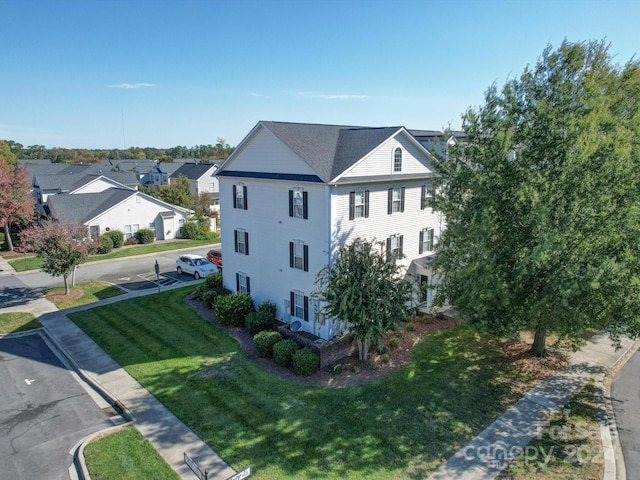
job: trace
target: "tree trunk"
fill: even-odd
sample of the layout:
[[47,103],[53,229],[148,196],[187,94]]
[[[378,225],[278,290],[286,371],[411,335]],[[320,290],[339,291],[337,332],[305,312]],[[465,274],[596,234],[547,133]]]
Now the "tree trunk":
[[68,274],[64,274],[66,275],[63,275],[65,290],[65,295],[69,295],[70,291],[68,278]]
[[369,347],[369,340],[366,338],[359,338],[358,337],[357,342],[359,353],[359,360],[364,361],[368,360],[367,359]]
[[9,251],[13,251],[14,249],[12,241],[10,234],[10,230],[9,223],[6,223],[3,227],[5,234],[5,241],[7,245],[7,250]]
[[538,319],[536,326],[534,341],[530,351],[532,357],[542,357],[545,355],[546,343],[546,330],[543,319]]

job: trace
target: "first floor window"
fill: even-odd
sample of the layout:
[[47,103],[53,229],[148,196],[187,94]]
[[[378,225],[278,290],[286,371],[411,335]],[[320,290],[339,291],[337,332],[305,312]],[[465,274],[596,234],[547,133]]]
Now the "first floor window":
[[419,252],[420,254],[433,251],[434,245],[434,228],[426,228],[421,230],[420,234],[419,243]]
[[290,291],[290,312],[291,316],[307,321],[309,320],[309,298],[301,292],[295,291]]
[[305,271],[309,271],[308,263],[308,259],[309,255],[308,246],[300,242],[289,242],[290,264],[291,268],[299,269]]
[[235,252],[240,253],[245,255],[249,255],[249,247],[248,232],[241,230],[234,230]]
[[387,238],[387,260],[394,261],[402,257],[403,253],[403,235],[393,235]]
[[156,229],[155,222],[151,222],[150,224],[149,222],[149,229],[153,231],[154,235],[154,238],[156,238]]
[[96,240],[99,237],[100,233],[100,226],[98,225],[93,225],[89,227],[90,233],[90,237],[92,240]]
[[369,190],[360,190],[358,191],[350,192],[349,203],[349,219],[352,220],[355,218],[369,218]]
[[245,273],[238,272],[236,275],[236,291],[239,292],[250,294],[250,279]]
[[124,231],[125,239],[129,239],[135,237],[135,234],[138,232],[139,228],[139,224],[134,224],[130,225],[125,225]]

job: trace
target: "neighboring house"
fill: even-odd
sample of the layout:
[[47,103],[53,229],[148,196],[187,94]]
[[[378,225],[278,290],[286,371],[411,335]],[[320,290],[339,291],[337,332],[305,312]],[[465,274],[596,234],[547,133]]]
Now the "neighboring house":
[[205,193],[209,194],[211,201],[211,206],[217,210],[219,203],[219,190],[218,179],[214,176],[218,165],[210,163],[199,163],[184,163],[169,176],[169,183],[178,179],[181,175],[185,177],[189,180],[190,188],[193,195],[197,198],[200,194]]
[[148,175],[148,179],[147,186],[152,186],[158,187],[162,185],[169,185],[169,178],[176,170],[182,166],[182,163],[168,162],[159,162],[155,167],[151,169]]
[[104,182],[105,189],[98,191],[91,191],[98,185],[94,183],[81,190],[49,196],[46,202],[46,210],[49,218],[57,221],[79,223],[88,226],[91,238],[95,239],[103,233],[109,230],[119,230],[123,232],[126,240],[133,237],[140,228],[151,228],[155,233],[156,239],[161,240],[178,238],[180,229],[190,215],[190,210],[169,204],[150,196],[122,185],[118,187],[108,186]]
[[340,247],[359,237],[381,241],[387,255],[402,254],[406,257],[399,261],[416,290],[416,300],[428,311],[431,299],[420,292],[432,275],[430,267],[433,257],[434,245],[444,227],[442,218],[428,206],[434,192],[430,180],[434,173],[431,153],[404,127],[375,128],[271,122],[259,122],[216,172],[220,185],[221,217],[225,220],[221,235],[225,266],[223,270],[224,286],[232,290],[249,292],[256,304],[269,300],[277,305],[279,318],[323,339],[330,339],[344,332],[341,322],[322,318],[320,302],[314,296],[316,274],[329,263],[332,255]]

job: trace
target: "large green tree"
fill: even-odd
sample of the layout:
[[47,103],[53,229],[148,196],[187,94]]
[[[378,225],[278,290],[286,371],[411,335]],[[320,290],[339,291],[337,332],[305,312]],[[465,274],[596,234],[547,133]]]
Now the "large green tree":
[[434,207],[446,214],[447,228],[439,242],[435,266],[442,275],[436,300],[452,302],[472,325],[495,334],[510,334],[526,327],[536,331],[531,353],[536,356],[544,355],[548,331],[577,342],[587,329],[609,327],[614,337],[621,333],[639,334],[640,292],[640,65],[634,60],[623,66],[615,66],[604,42],[564,43],[555,51],[548,47],[534,67],[527,68],[521,76],[506,83],[500,91],[494,86],[487,90],[484,104],[463,114],[463,128],[469,138],[451,148],[437,166],[442,182]]
[[48,222],[41,226],[33,226],[21,232],[20,236],[26,251],[32,251],[43,260],[42,271],[53,276],[62,276],[64,281],[65,294],[69,294],[69,275],[77,265],[81,264],[87,257],[94,246],[94,242],[89,237],[88,227],[76,224],[64,224],[56,222]]
[[5,141],[0,140],[0,164],[5,164],[15,168],[17,164],[17,158],[15,154],[11,149],[11,144]]
[[402,270],[393,259],[389,260],[383,253],[379,243],[356,239],[350,244],[340,248],[331,263],[319,272],[316,279],[318,287],[317,295],[324,304],[323,310],[329,317],[346,323],[348,331],[353,335],[358,344],[360,360],[366,360],[370,344],[384,337],[390,330],[394,330],[397,323],[405,321],[408,314],[408,309],[414,293],[412,284],[402,278]]
[[168,185],[161,185],[155,196],[160,199],[168,203],[186,208],[193,208],[196,202],[196,198],[191,191],[189,181],[184,175],[179,175],[179,177]]

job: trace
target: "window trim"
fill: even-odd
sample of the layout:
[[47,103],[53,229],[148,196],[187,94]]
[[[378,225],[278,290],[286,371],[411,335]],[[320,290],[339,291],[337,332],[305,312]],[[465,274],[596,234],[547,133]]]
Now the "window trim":
[[[248,209],[247,194],[247,186],[242,184],[232,184],[233,196],[233,209],[239,209],[246,210]],[[242,205],[238,202],[238,198],[242,198]],[[239,196],[238,194],[242,194]]]
[[[392,187],[388,189],[388,207],[387,212],[390,216],[395,213],[400,213],[404,212],[405,204],[405,187]],[[393,195],[394,195],[394,191],[398,191],[398,189],[400,193],[400,197],[398,200],[394,200]],[[394,203],[399,202],[398,209],[397,211],[394,211]]]
[[[292,290],[290,293],[290,312],[291,317],[297,318],[303,320],[307,322],[309,321],[309,297],[301,292]],[[301,297],[304,304],[300,307],[303,309],[303,317],[296,316],[296,305],[295,303],[296,297]]]
[[[349,220],[353,220],[356,218],[369,218],[369,206],[370,190],[356,190],[349,193]],[[362,193],[363,195],[363,204],[356,204],[356,195]],[[363,215],[356,215],[356,207],[361,207],[359,206],[363,206]]]
[[[403,256],[403,235],[399,234],[395,234],[388,237],[386,243],[386,256],[388,261],[395,261]],[[397,253],[393,253],[392,246],[392,239],[398,239]]]
[[[289,189],[289,217],[295,218],[308,219],[308,192],[300,188]],[[294,203],[294,192],[298,192],[298,191],[302,193],[302,216],[296,214],[296,211]]]
[[[248,232],[237,228],[234,232],[234,242],[235,252],[249,256],[249,241]],[[240,251],[240,244],[244,244],[244,252]]]
[[393,172],[396,173],[400,173],[402,172],[403,162],[403,152],[401,147],[396,147],[393,152]]
[[[250,294],[250,278],[246,273],[240,272],[236,272],[236,291],[245,293]],[[244,285],[243,285],[241,281],[244,277],[244,281],[245,279]],[[246,290],[242,290],[243,286]]]
[[[294,242],[289,242],[290,267],[298,270],[309,271],[309,250],[308,245],[298,241]],[[302,257],[296,256],[296,246],[300,245],[303,247],[302,252]],[[296,258],[300,258],[302,261],[301,267],[296,266]]]
[[421,210],[431,207],[431,203],[435,196],[435,185],[431,182],[427,182],[421,186],[421,204],[420,206]]
[[[420,230],[419,245],[419,255],[427,252],[432,252],[434,248],[434,235],[435,229],[431,227],[427,227]],[[425,249],[425,243],[427,243],[428,249]]]

